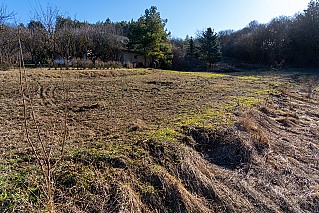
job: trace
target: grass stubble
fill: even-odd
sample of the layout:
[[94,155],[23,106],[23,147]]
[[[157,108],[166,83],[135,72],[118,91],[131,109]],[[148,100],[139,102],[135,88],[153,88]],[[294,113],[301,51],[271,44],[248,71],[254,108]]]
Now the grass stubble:
[[[26,70],[22,73],[26,81],[18,83],[19,71],[0,72],[1,90],[1,119],[5,125],[1,125],[1,174],[0,209],[5,212],[50,210],[60,212],[233,212],[318,212],[318,169],[318,127],[319,123],[318,96],[315,78],[298,74],[264,73],[255,76],[240,74],[218,75],[191,73],[183,73],[141,69],[137,70],[65,70],[61,71]],[[25,104],[19,103],[19,95],[15,90],[20,84]]]

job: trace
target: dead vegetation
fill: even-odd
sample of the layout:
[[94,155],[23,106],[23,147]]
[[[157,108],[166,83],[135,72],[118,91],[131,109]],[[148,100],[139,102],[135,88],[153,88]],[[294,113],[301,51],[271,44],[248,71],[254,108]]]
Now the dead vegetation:
[[[205,73],[182,73],[153,70],[71,71],[54,71],[28,70],[28,96],[33,97],[34,112],[43,136],[53,139],[58,137],[57,131],[49,131],[59,129],[66,103],[68,111],[68,132],[66,152],[64,162],[56,170],[53,176],[54,183],[54,201],[56,212],[315,212],[319,211],[319,131],[318,91],[314,89],[311,96],[307,97],[308,91],[307,78],[302,75],[268,73],[258,76],[217,75]],[[1,147],[0,152],[0,210],[4,212],[24,211],[30,212],[45,208],[44,191],[40,184],[44,177],[39,169],[34,166],[35,158],[27,144],[23,142],[21,105],[19,101],[18,82],[18,73],[14,71],[0,73],[0,80],[3,85],[0,92],[0,120],[5,125],[0,126]],[[68,93],[68,99],[62,102],[65,89]],[[63,76],[66,88],[60,83]]]

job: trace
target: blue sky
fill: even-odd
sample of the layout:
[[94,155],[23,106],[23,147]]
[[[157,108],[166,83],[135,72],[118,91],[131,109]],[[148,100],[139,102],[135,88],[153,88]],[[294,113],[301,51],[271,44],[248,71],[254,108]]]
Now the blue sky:
[[145,9],[156,6],[161,14],[162,18],[168,19],[167,27],[174,37],[186,38],[186,35],[194,36],[198,30],[202,30],[208,27],[212,27],[217,32],[223,30],[232,29],[237,30],[243,28],[251,21],[256,20],[261,23],[268,23],[271,19],[282,15],[291,16],[305,9],[310,0],[195,0],[100,0],[93,0],[89,1],[79,0],[0,0],[0,3],[7,5],[7,9],[16,13],[16,19],[18,23],[28,23],[34,16],[34,11],[39,10],[41,4],[44,9],[49,5],[57,7],[62,15],[71,17],[81,21],[87,21],[91,23],[95,23],[109,18],[113,21],[128,21],[132,19],[136,20],[144,13]]

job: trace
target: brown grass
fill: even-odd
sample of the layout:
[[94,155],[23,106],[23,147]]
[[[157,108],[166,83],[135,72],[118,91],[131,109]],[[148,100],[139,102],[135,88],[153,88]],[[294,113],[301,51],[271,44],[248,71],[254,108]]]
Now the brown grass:
[[[318,104],[318,92],[314,91],[311,100],[304,97],[304,86],[291,80],[290,76],[270,73],[248,80],[244,77],[230,76],[216,76],[198,73],[181,73],[153,70],[91,70],[63,71],[27,70],[28,97],[32,97],[35,117],[42,137],[56,146],[61,133],[64,108],[68,106],[68,134],[65,160],[56,170],[53,176],[54,184],[54,201],[57,212],[316,212],[318,208],[318,127],[319,123]],[[0,83],[5,86],[0,88],[0,123],[0,135],[1,141],[0,154],[0,211],[14,211],[35,212],[45,209],[45,195],[40,184],[44,179],[39,168],[35,167],[35,158],[28,144],[24,142],[22,123],[23,119],[22,106],[19,100],[19,76],[17,71],[0,72]],[[269,82],[288,83],[292,84],[284,90],[273,88],[271,93],[258,92],[269,89]],[[262,100],[268,98],[267,104],[251,105],[252,100]],[[63,99],[65,90],[69,94],[67,100]],[[59,154],[57,150],[51,149],[54,156]],[[31,133],[30,138],[35,139],[36,135]],[[60,79],[65,79],[65,87]],[[36,126],[30,128],[33,133]],[[287,125],[285,119],[292,123]],[[33,119],[28,115],[28,121]]]

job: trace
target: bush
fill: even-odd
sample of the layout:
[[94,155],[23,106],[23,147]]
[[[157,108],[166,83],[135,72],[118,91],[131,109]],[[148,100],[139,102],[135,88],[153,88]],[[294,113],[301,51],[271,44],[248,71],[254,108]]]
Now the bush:
[[86,69],[93,69],[94,67],[94,65],[92,61],[90,60],[88,60],[83,63],[83,68]]
[[123,66],[128,69],[133,69],[134,68],[133,63],[129,62],[128,62]]
[[95,63],[95,68],[98,69],[104,69],[104,62],[99,60],[96,60]]
[[105,63],[105,68],[110,69],[118,69],[123,67],[121,62],[117,61],[109,61]]
[[0,71],[5,71],[9,69],[10,67],[10,65],[6,63],[0,63]]

